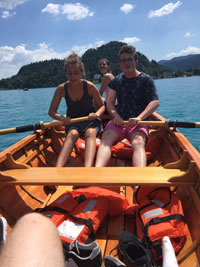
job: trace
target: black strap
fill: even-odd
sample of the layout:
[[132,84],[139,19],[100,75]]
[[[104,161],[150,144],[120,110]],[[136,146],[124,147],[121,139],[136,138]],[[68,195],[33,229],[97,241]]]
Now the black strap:
[[43,208],[39,208],[34,211],[39,212],[41,212],[56,211],[63,214],[68,214],[72,220],[77,221],[75,222],[80,222],[87,226],[91,231],[94,235],[94,230],[93,228],[92,221],[89,217],[89,219],[80,218],[73,215],[68,211],[59,207],[55,206],[47,206]]
[[143,206],[138,209],[138,217],[140,221],[142,230],[144,234],[144,227],[145,227],[140,213],[141,213],[142,210],[153,205],[154,205],[154,204],[150,202],[150,203],[147,204]]
[[149,226],[157,224],[168,221],[173,220],[177,220],[175,219],[179,220],[186,221],[184,216],[180,214],[173,214],[168,216],[162,217],[156,217],[151,219],[144,227],[144,235],[147,236],[148,236],[148,230]]
[[156,204],[152,201],[154,200],[151,196],[153,193],[158,192],[163,190],[162,194],[163,192],[164,194],[164,190],[166,194],[166,190],[169,194],[169,198],[168,202],[163,205],[162,208],[166,207],[171,201],[172,195],[172,191],[167,187],[160,187],[158,188],[157,188],[153,190],[150,192],[149,193],[147,197],[151,203],[152,202],[154,204]]
[[[143,241],[145,245],[149,248],[153,243],[150,239],[148,234],[148,230],[149,226],[172,220],[181,220],[185,222],[186,221],[184,216],[180,214],[173,214],[168,216],[162,217],[156,217],[150,220],[144,227],[144,234]],[[156,252],[159,257],[161,253],[161,246],[160,248],[156,242],[153,246],[154,247]]]

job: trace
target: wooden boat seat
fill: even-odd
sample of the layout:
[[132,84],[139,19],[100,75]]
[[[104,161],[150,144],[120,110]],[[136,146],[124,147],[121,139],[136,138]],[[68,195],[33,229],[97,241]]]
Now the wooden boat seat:
[[191,162],[187,171],[176,168],[171,169],[163,167],[121,167],[116,169],[115,167],[101,167],[103,168],[87,167],[84,168],[80,167],[62,167],[58,168],[52,167],[34,167],[26,169],[11,169],[0,173],[0,183],[5,183],[15,185],[54,185],[54,184],[61,185],[78,185],[87,186],[91,185],[100,186],[126,186],[135,184],[140,185],[181,185],[196,184],[195,162]]

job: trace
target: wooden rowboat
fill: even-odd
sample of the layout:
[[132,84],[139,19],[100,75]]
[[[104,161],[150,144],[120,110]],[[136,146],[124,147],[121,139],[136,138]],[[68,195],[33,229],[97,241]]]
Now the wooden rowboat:
[[[177,129],[162,127],[151,127],[149,141],[154,143],[153,148],[150,152],[151,156],[148,159],[148,166],[143,168],[135,167],[131,167],[131,161],[113,156],[110,161],[109,166],[104,168],[84,168],[81,156],[74,150],[67,165],[68,168],[56,168],[55,164],[65,138],[64,130],[61,126],[47,128],[43,130],[38,130],[4,151],[0,155],[0,216],[4,216],[7,220],[9,225],[9,230],[21,216],[39,207],[44,207],[52,202],[68,189],[69,191],[75,186],[87,186],[91,185],[108,187],[112,190],[116,191],[126,196],[130,203],[133,203],[133,189],[131,185],[166,185],[172,188],[177,187],[176,192],[181,200],[189,230],[186,244],[178,256],[179,266],[200,266],[200,166],[200,154],[182,134]],[[119,233],[123,230],[127,230],[133,233],[134,216],[121,215],[114,217],[107,217],[103,224],[103,227],[97,232],[96,237],[104,256],[109,254],[110,250],[117,245]],[[55,193],[44,190],[44,185],[54,185],[59,185]],[[156,113],[153,113],[153,121],[162,121],[165,119]]]

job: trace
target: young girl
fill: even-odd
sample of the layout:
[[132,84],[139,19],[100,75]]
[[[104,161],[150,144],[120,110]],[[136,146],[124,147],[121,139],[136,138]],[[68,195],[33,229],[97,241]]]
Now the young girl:
[[[65,128],[66,130],[66,139],[60,154],[58,158],[56,166],[59,167],[65,166],[66,163],[73,149],[75,143],[79,136],[84,136],[86,141],[85,159],[84,164],[87,168],[88,167],[92,166],[95,155],[96,149],[96,137],[97,133],[101,130],[101,120],[98,118],[105,112],[105,107],[102,99],[97,89],[94,84],[88,81],[82,79],[84,72],[84,67],[82,62],[78,55],[73,53],[64,60],[65,70],[67,74],[68,78],[67,82],[59,85],[56,90],[53,97],[49,110],[49,116],[66,124]],[[62,97],[64,97],[66,101],[67,107],[67,115],[63,116],[57,112]],[[83,117],[88,116],[88,121],[86,121],[69,124],[71,118],[76,118]],[[97,109],[95,113],[94,104]]]

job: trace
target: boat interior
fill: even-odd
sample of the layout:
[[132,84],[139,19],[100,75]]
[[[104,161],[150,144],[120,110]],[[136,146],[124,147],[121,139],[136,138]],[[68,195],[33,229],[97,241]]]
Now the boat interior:
[[[55,165],[62,146],[65,139],[65,133],[62,126],[59,126],[33,133],[0,154],[0,216],[4,216],[7,220],[9,225],[8,230],[12,229],[18,219],[25,214],[30,212],[38,208],[44,207],[50,204],[66,191],[82,186],[100,186],[119,193],[126,197],[131,205],[134,201],[134,186],[148,186],[152,185],[161,186],[168,186],[175,191],[181,200],[185,216],[189,230],[186,243],[177,258],[180,266],[199,266],[200,258],[200,172],[200,155],[183,135],[176,129],[167,129],[164,127],[150,129],[147,151],[147,167],[141,168],[132,166],[131,158],[121,157],[113,153],[108,166],[104,168],[83,168],[84,164],[84,157],[74,148],[70,158],[65,167],[59,169],[59,175]],[[120,232],[126,230],[134,234],[135,215],[128,215],[122,214],[118,216],[107,216],[103,223],[96,234],[96,239],[101,249],[103,257],[109,254],[117,245]],[[163,119],[157,113],[153,120],[158,120]],[[58,185],[57,189],[51,188],[52,185]]]

